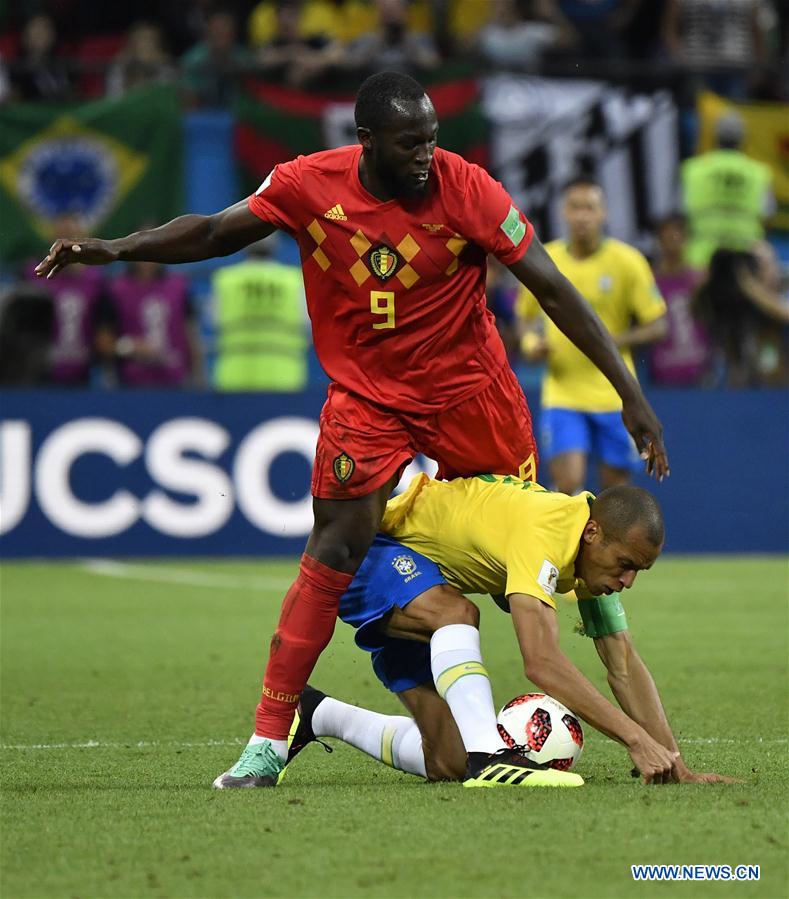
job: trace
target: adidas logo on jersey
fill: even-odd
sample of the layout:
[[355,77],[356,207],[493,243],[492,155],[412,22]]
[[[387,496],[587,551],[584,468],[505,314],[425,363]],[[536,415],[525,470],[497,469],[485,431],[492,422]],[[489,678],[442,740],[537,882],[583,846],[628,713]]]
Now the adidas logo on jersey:
[[347,221],[347,218],[341,205],[337,204],[324,213],[324,217],[328,219],[334,220]]

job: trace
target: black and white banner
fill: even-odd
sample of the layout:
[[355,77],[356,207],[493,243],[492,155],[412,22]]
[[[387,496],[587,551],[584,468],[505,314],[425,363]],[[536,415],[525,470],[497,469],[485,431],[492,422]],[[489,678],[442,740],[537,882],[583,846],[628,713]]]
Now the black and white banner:
[[530,218],[543,242],[562,235],[560,196],[562,185],[579,174],[591,174],[601,181],[609,207],[608,233],[646,249],[649,245],[649,233],[652,222],[676,208],[679,155],[677,109],[670,94],[662,91],[652,94],[637,94],[602,82],[550,79],[519,75],[497,75],[483,81],[483,107],[491,126],[491,168]]

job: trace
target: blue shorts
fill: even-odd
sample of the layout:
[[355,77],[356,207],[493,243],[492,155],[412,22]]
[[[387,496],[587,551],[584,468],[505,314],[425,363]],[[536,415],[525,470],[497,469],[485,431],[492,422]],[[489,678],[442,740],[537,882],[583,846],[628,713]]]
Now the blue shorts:
[[394,608],[404,608],[414,599],[432,587],[448,583],[434,562],[386,535],[379,533],[340,603],[339,617],[357,630],[355,641],[360,648],[372,654],[372,662],[375,673],[387,689],[396,693],[432,681],[429,644],[411,640],[387,637],[380,628],[381,619]]
[[541,455],[547,460],[568,451],[581,451],[612,467],[624,469],[631,469],[640,467],[640,460],[635,444],[624,426],[619,412],[591,413],[562,408],[546,408],[541,413]]

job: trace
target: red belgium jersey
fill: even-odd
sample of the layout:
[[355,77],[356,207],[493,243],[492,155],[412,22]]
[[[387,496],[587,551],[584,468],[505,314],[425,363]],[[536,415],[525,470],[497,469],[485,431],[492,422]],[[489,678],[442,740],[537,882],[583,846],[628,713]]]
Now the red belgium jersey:
[[308,155],[277,166],[247,203],[255,215],[294,236],[300,248],[307,301],[316,353],[327,374],[346,389],[402,413],[432,413],[458,404],[486,387],[506,362],[506,353],[485,300],[486,253],[493,253],[507,266],[522,258],[532,240],[533,229],[502,186],[483,169],[441,148],[435,150],[427,195],[419,199],[379,201],[362,186],[358,172],[362,146],[351,146]]

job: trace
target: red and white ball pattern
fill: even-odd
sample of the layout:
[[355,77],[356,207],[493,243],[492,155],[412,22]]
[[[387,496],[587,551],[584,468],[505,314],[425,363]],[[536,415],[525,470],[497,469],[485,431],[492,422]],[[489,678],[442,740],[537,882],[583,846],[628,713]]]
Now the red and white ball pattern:
[[581,755],[583,747],[583,733],[580,721],[570,710],[548,695],[541,693],[529,693],[514,698],[501,709],[497,721],[499,733],[508,746],[523,745],[529,749],[528,758],[559,770],[568,770],[576,764]]

